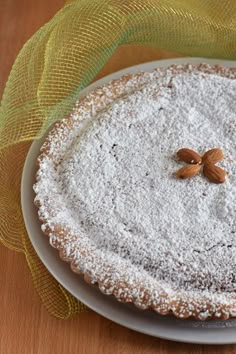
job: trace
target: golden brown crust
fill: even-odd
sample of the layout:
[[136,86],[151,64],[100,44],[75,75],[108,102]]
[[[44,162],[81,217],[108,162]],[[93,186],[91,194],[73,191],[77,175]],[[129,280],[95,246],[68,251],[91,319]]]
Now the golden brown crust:
[[[96,282],[101,291],[105,294],[114,295],[121,302],[127,302],[134,303],[139,309],[151,309],[162,315],[172,314],[177,317],[182,318],[193,318],[203,320],[211,318],[216,319],[226,319],[236,317],[236,296],[233,297],[234,302],[225,303],[215,302],[210,298],[201,297],[198,302],[194,297],[183,291],[173,295],[168,294],[165,289],[159,288],[157,297],[150,293],[149,289],[144,287],[140,283],[138,289],[139,295],[134,297],[134,285],[119,278],[112,286],[108,277]],[[55,124],[47,136],[41,149],[41,153],[37,161],[38,165],[45,159],[52,159],[56,167],[59,162],[57,153],[55,156],[50,148],[52,141],[59,136],[63,140],[67,139],[70,131],[73,130],[78,121],[87,117],[94,116],[100,111],[104,109],[117,99],[139,88],[148,81],[148,76],[145,77],[145,72],[132,75],[126,75],[117,80],[114,80],[107,85],[98,88],[89,94],[78,102],[70,115],[65,119]],[[71,237],[71,230],[67,229],[65,230],[62,225],[53,225],[53,229],[48,226],[48,219],[39,216],[44,227],[43,231],[46,235],[55,234],[59,237],[54,239],[52,246],[58,249],[61,258],[71,264],[71,269],[75,272],[84,275],[84,278],[87,283],[93,283],[89,273],[80,269],[77,263],[68,257],[59,240],[65,240],[70,233]],[[225,69],[218,65],[212,67],[202,64],[194,67],[188,65],[182,66],[172,66],[170,69],[174,75],[180,72],[190,72],[194,70],[208,73],[212,73],[235,79],[235,69]],[[49,205],[48,210],[48,218],[52,215],[53,211]],[[82,248],[79,253],[86,254],[87,250]],[[35,202],[37,207],[41,207],[37,198]],[[37,174],[37,180],[41,177]],[[60,149],[60,143],[57,148]],[[58,154],[58,151],[54,149]]]

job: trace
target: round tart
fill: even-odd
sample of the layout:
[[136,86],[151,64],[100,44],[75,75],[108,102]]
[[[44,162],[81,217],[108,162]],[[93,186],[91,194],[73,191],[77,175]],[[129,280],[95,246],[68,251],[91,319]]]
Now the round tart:
[[[47,136],[38,159],[38,168],[34,190],[36,195],[35,200],[44,233],[49,236],[50,244],[59,250],[62,259],[69,262],[73,271],[83,274],[86,281],[97,285],[104,294],[113,295],[120,301],[133,303],[141,309],[152,309],[161,315],[172,314],[180,318],[213,319],[226,319],[236,316],[236,189],[236,75],[233,69],[228,69],[218,66],[211,67],[203,64],[195,67],[187,64],[122,77],[90,93],[78,102],[70,115],[55,124]],[[225,152],[224,159],[215,165],[228,172],[225,183],[215,184],[200,171],[192,178],[178,179],[174,173],[187,164],[176,157],[176,153],[183,148],[193,149],[201,156],[210,149],[217,148]]]

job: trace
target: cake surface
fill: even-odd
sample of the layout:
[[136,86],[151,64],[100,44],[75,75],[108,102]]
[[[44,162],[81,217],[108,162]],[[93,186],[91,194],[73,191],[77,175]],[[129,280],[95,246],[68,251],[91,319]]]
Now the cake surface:
[[[180,318],[192,317],[203,320],[210,318],[227,318],[236,316],[236,155],[236,83],[234,70],[223,68],[219,66],[211,67],[202,64],[196,67],[188,65],[178,66],[125,76],[97,89],[78,102],[70,116],[55,124],[47,137],[38,160],[39,166],[34,187],[43,232],[48,235],[52,246],[60,250],[60,256],[71,263],[72,270],[83,274],[88,282],[97,284],[102,292],[109,295],[113,294],[119,301],[132,302],[141,309],[150,308],[161,314],[171,313]],[[201,153],[218,146],[225,152],[225,159],[218,164],[228,172],[226,183],[219,185],[211,184],[201,173],[189,180],[178,180],[172,174],[183,165],[176,157],[176,152],[185,146]]]

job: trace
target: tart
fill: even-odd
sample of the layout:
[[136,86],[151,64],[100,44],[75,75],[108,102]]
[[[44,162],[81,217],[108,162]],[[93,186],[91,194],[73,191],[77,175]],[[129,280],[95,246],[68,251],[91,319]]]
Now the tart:
[[[55,124],[46,137],[37,161],[38,166],[34,188],[36,205],[44,234],[48,235],[51,246],[59,250],[60,258],[69,262],[73,271],[83,275],[87,282],[97,285],[104,294],[115,296],[118,301],[132,303],[140,309],[151,309],[162,315],[173,314],[179,318],[212,319],[225,319],[236,317],[236,177],[236,91],[235,70],[202,64],[197,66],[187,65],[172,65],[167,69],[155,69],[152,73],[144,72],[124,76],[97,89],[78,101],[69,116]],[[174,173],[186,164],[176,157],[176,152],[183,148],[188,148],[198,152],[201,156],[210,149],[217,148],[225,151],[224,159],[218,163],[218,167],[227,171],[226,183],[218,184],[213,183],[200,172],[192,178],[178,179]]]

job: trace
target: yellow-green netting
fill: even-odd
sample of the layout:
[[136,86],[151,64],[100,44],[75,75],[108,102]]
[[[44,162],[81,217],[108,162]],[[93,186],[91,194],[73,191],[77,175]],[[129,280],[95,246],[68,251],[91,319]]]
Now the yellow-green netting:
[[56,282],[39,260],[30,242],[25,229],[20,206],[20,184],[23,165],[31,142],[41,136],[53,122],[67,115],[73,106],[80,91],[90,82],[120,44],[142,44],[173,51],[187,55],[236,59],[236,4],[235,0],[86,0],[69,0],[61,10],[27,42],[19,54],[11,71],[2,99],[0,114],[0,210],[1,215],[0,228],[0,240],[8,247],[24,253],[33,277],[34,285],[48,311],[59,318],[68,318],[86,308],[77,302],[63,287]]

